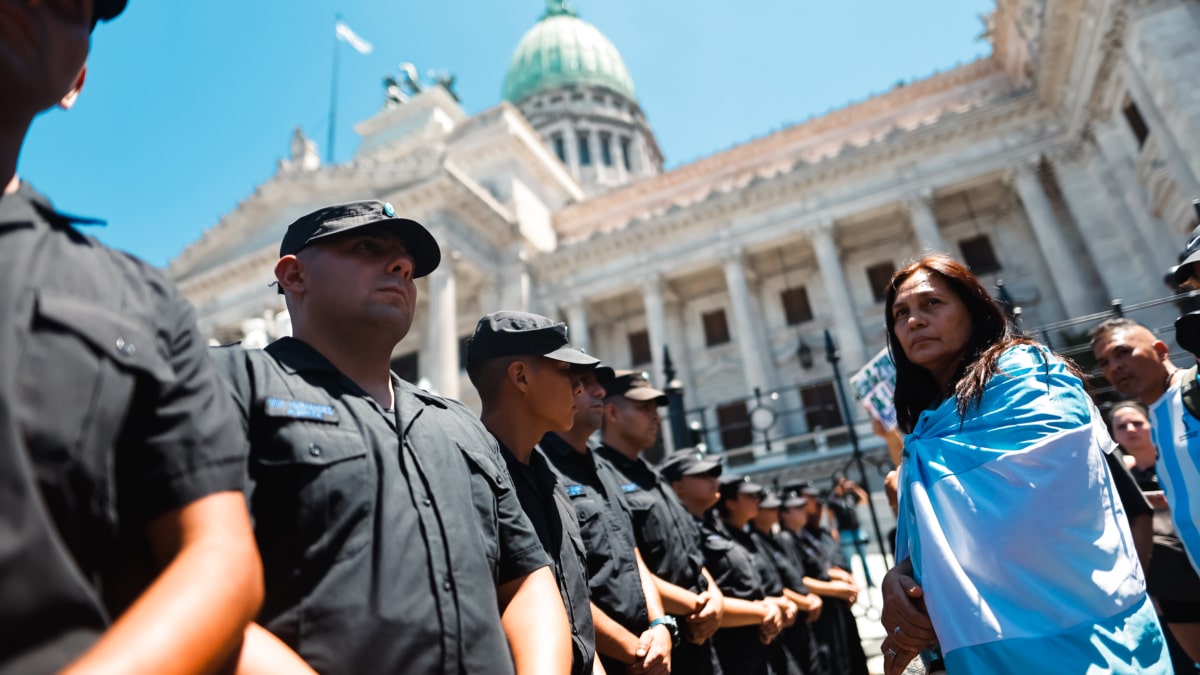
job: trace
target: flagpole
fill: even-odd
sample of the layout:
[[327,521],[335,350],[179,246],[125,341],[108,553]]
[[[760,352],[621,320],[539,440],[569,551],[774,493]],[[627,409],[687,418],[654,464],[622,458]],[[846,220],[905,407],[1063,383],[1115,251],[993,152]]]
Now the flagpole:
[[[337,96],[339,73],[339,56],[340,52],[339,45],[340,40],[335,32],[333,47],[330,106],[326,154],[326,164],[332,164],[334,160]],[[343,19],[340,11],[336,16],[335,22],[339,22]]]

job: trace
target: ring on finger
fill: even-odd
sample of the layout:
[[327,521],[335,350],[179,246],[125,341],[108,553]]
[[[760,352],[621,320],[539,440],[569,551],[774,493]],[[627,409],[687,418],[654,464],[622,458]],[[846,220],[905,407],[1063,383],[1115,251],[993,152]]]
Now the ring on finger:
[[894,658],[897,656],[897,652],[893,649],[889,648],[885,653],[886,656],[890,658]]
[[896,626],[893,631],[893,635],[898,637],[902,632],[902,630],[900,626]]

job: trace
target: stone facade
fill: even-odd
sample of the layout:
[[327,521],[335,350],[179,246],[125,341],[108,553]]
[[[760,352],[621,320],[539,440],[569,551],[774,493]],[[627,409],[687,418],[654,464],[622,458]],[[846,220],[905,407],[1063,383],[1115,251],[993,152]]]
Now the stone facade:
[[[1114,297],[1131,304],[1165,295],[1162,277],[1195,219],[1189,203],[1200,191],[1200,45],[1200,5],[1180,0],[1000,0],[988,23],[992,55],[660,174],[658,149],[635,101],[622,124],[645,132],[637,157],[616,163],[614,177],[581,176],[576,157],[558,158],[551,136],[569,127],[545,109],[527,116],[509,102],[469,117],[445,91],[435,87],[358,125],[363,144],[347,164],[319,167],[309,145],[296,140],[292,159],[171,263],[170,273],[198,308],[202,329],[219,341],[287,332],[282,299],[269,285],[281,233],[295,217],[328,203],[372,197],[392,202],[399,213],[425,222],[444,247],[444,264],[421,284],[417,322],[396,353],[396,367],[436,391],[476,403],[460,363],[460,343],[482,313],[502,308],[528,309],[567,320],[576,342],[616,367],[641,366],[660,380],[668,347],[693,423],[711,449],[736,450],[756,470],[777,469],[844,445],[822,338],[828,328],[838,341],[843,375],[854,371],[884,345],[880,280],[925,249],[943,250],[969,262],[989,285],[1001,280],[1031,327],[1105,309]],[[779,412],[766,435],[748,427],[749,411],[762,404]]]

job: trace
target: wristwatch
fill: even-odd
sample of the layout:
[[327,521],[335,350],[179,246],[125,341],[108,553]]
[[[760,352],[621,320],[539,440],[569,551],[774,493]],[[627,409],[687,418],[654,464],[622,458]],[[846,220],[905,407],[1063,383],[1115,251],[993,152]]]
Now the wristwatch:
[[652,629],[657,626],[662,625],[667,626],[672,639],[672,647],[677,646],[679,642],[679,631],[677,622],[674,616],[670,615],[663,615],[663,616],[653,620],[648,627]]

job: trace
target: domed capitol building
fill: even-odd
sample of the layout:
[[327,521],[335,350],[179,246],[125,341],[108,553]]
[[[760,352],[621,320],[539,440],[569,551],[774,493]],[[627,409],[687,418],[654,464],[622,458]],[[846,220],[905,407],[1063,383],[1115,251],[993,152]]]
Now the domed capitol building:
[[[1114,297],[1130,304],[1166,295],[1162,277],[1196,220],[1189,203],[1200,191],[1200,5],[1182,0],[999,0],[986,25],[991,55],[666,171],[657,141],[617,47],[560,0],[554,0],[517,45],[503,83],[502,103],[469,116],[445,85],[393,86],[388,106],[355,127],[361,142],[352,161],[322,166],[312,142],[296,132],[289,158],[247,198],[171,262],[169,272],[198,310],[201,328],[213,340],[258,346],[290,330],[282,298],[270,286],[282,232],[298,216],[326,204],[374,197],[427,225],[443,247],[443,264],[420,284],[414,328],[394,353],[393,366],[403,377],[478,407],[463,367],[463,344],[480,315],[500,308],[536,311],[568,322],[573,341],[613,366],[644,369],[663,387],[666,355],[684,393],[689,438],[663,437],[667,447],[701,443],[751,474],[842,463],[850,450],[823,338],[827,328],[838,344],[842,377],[860,368],[884,346],[883,288],[894,269],[926,249],[945,250],[968,264],[991,287],[1001,280],[1029,327],[1105,310]],[[865,446],[876,447],[863,413],[852,403]]]

